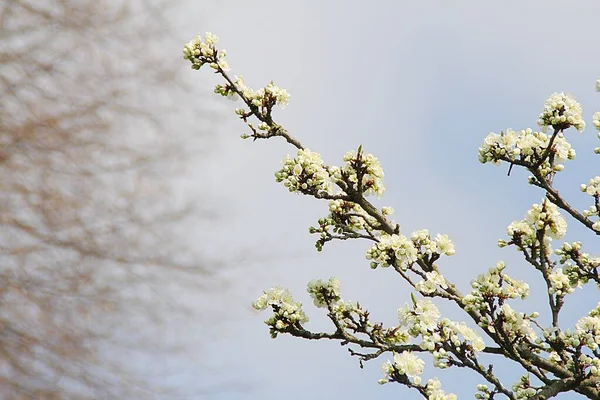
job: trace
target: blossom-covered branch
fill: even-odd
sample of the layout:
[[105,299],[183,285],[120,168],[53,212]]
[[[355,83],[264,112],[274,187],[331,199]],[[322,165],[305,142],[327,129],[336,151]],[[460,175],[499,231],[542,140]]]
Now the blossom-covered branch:
[[[309,320],[300,302],[295,301],[288,290],[277,286],[264,292],[253,305],[257,310],[271,309],[273,313],[266,321],[272,337],[285,334],[312,340],[339,340],[361,363],[389,353],[393,359],[384,363],[381,383],[396,382],[414,389],[428,399],[455,399],[455,395],[445,393],[436,377],[423,382],[424,361],[417,354],[431,353],[436,368],[464,367],[478,374],[487,383],[477,386],[477,399],[492,399],[499,395],[510,399],[549,398],[571,390],[595,399],[600,398],[600,305],[578,321],[574,330],[563,330],[559,324],[559,316],[567,296],[590,281],[600,283],[598,269],[600,258],[581,252],[581,242],[565,243],[554,251],[551,244],[566,234],[567,222],[561,211],[594,232],[600,234],[600,177],[595,177],[579,188],[593,198],[593,204],[582,212],[571,206],[553,186],[555,175],[564,169],[563,163],[575,158],[575,152],[567,140],[565,132],[572,127],[580,131],[585,129],[581,105],[570,95],[556,93],[548,98],[537,121],[541,132],[528,129],[489,134],[478,153],[481,163],[506,163],[526,168],[532,175],[528,182],[543,189],[547,196],[538,204],[534,204],[522,220],[511,223],[507,229],[508,238],[499,240],[500,247],[514,246],[540,275],[546,284],[551,324],[545,328],[538,320],[539,313],[524,313],[513,309],[513,301],[529,297],[529,284],[510,277],[505,271],[506,265],[501,261],[471,282],[471,291],[464,295],[441,273],[437,263],[442,257],[455,255],[454,244],[446,234],[431,235],[425,228],[406,235],[401,232],[400,225],[389,219],[394,210],[390,207],[376,208],[367,198],[374,195],[380,198],[384,195],[384,173],[379,160],[359,147],[345,154],[341,166],[327,166],[318,153],[310,151],[273,119],[274,106],[286,107],[290,94],[271,83],[257,91],[249,88],[241,77],[230,77],[225,51],[216,48],[217,36],[208,34],[193,39],[184,47],[184,58],[190,61],[194,70],[207,65],[225,79],[225,84],[216,86],[215,92],[230,99],[240,98],[246,107],[235,109],[238,116],[251,131],[241,137],[255,140],[281,137],[297,149],[297,155],[286,157],[274,178],[290,191],[329,201],[328,214],[308,231],[318,236],[316,247],[320,252],[326,243],[335,240],[365,239],[371,244],[365,253],[372,269],[392,267],[414,290],[410,304],[398,309],[398,324],[390,327],[371,321],[370,314],[358,303],[342,299],[337,278],[309,282],[308,291],[316,307],[325,309],[334,329],[330,332],[312,332],[305,327]],[[526,373],[511,387],[505,386],[494,373],[493,365],[483,365],[478,356],[482,353],[497,355],[518,365]],[[457,305],[478,326],[477,331],[466,324],[444,318],[430,298],[446,299]],[[600,132],[600,112],[594,114],[593,124]]]

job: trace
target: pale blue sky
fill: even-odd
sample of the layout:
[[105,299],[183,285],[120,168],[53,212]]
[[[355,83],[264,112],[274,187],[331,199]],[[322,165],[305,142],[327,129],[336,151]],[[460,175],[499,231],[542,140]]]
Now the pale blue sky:
[[[470,279],[502,259],[509,261],[509,274],[521,277],[536,277],[512,250],[498,250],[496,243],[512,220],[521,219],[529,206],[541,199],[541,192],[527,186],[523,172],[506,177],[506,168],[478,164],[477,149],[488,132],[533,127],[546,97],[554,91],[572,92],[583,105],[588,128],[583,134],[568,132],[579,156],[556,181],[578,205],[585,199],[576,188],[595,174],[592,148],[599,145],[590,124],[592,112],[600,108],[600,94],[594,93],[594,82],[600,71],[598,18],[600,5],[596,0],[562,1],[449,2],[444,0],[415,2],[375,1],[305,1],[301,2],[253,1],[189,2],[175,21],[182,45],[198,32],[211,31],[221,36],[221,46],[228,50],[232,74],[243,75],[247,83],[256,89],[272,79],[292,94],[288,108],[276,112],[275,118],[312,150],[320,152],[328,164],[338,163],[344,152],[361,144],[380,159],[386,173],[387,192],[381,203],[395,207],[395,217],[406,234],[421,227],[451,235],[458,254],[439,263],[441,270],[465,291]],[[416,399],[420,396],[398,385],[379,386],[380,366],[386,357],[370,362],[363,371],[338,343],[309,342],[287,337],[271,340],[263,321],[269,314],[253,312],[249,305],[264,289],[279,284],[290,288],[316,322],[308,327],[325,328],[322,310],[312,308],[304,285],[313,278],[340,277],[344,298],[357,300],[385,322],[394,323],[397,308],[411,299],[406,285],[391,270],[370,270],[364,256],[367,242],[333,243],[317,254],[307,228],[328,211],[325,203],[290,194],[272,178],[283,156],[294,151],[281,140],[254,142],[238,139],[245,127],[232,113],[237,104],[214,98],[216,108],[224,114],[205,167],[197,169],[202,188],[220,200],[218,206],[228,216],[210,230],[199,230],[197,244],[213,255],[238,259],[231,290],[204,299],[224,323],[209,337],[199,333],[197,340],[211,348],[201,354],[190,354],[189,371],[176,378],[190,389],[191,398],[230,399],[313,399],[390,398]],[[427,366],[425,376],[439,375],[446,389],[471,399],[477,381],[471,373],[449,374]],[[183,70],[183,78],[197,90],[209,93],[218,80],[207,71]],[[443,307],[453,319],[461,316],[451,307]],[[542,304],[538,294],[526,310]],[[204,388],[214,388],[212,394],[196,395]],[[586,307],[573,307],[582,316]],[[179,49],[173,49],[173,57],[179,57]]]

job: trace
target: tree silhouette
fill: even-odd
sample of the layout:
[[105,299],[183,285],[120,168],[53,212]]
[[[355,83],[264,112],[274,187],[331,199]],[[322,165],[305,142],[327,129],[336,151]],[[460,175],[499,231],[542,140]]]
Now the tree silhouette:
[[181,305],[164,299],[153,287],[167,275],[174,280],[192,282],[206,270],[192,263],[189,253],[169,239],[175,226],[191,211],[184,202],[170,196],[170,178],[182,168],[182,136],[166,129],[169,104],[156,95],[158,90],[167,98],[177,90],[172,67],[159,58],[161,31],[168,28],[160,16],[166,5],[156,2],[93,0],[59,0],[46,3],[32,0],[5,0],[0,6],[0,215],[0,398],[14,399],[123,398],[137,393],[147,399],[162,389],[140,376],[135,357],[124,360],[123,351],[162,352],[174,350],[174,345],[152,336],[170,312],[185,312]]

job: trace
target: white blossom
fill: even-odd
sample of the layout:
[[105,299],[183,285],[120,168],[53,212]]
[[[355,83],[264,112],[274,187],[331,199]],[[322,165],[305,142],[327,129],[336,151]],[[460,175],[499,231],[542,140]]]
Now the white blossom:
[[226,54],[225,49],[217,50],[215,46],[219,39],[217,36],[209,32],[206,32],[204,38],[199,35],[188,42],[184,47],[183,51],[184,59],[190,60],[193,69],[200,69],[203,65],[208,64],[214,70],[220,69],[223,71],[228,71],[229,67],[225,58]]
[[259,89],[252,93],[250,99],[254,105],[258,107],[262,106],[266,103],[271,99],[274,99],[275,104],[279,105],[282,109],[286,107],[289,101],[290,96],[286,90],[274,85],[272,81],[264,88]]
[[[235,76],[234,84],[238,91],[241,92],[244,99],[250,102],[254,107],[263,107],[263,106],[276,104],[283,108],[288,104],[290,96],[286,90],[278,87],[271,81],[266,87],[254,90],[247,86],[242,76]],[[216,90],[217,93],[224,94],[219,91]]]
[[448,256],[454,255],[455,253],[454,243],[450,240],[449,236],[445,234],[437,234],[435,240],[439,249],[439,253]]
[[[545,155],[550,143],[551,137],[545,133],[541,132],[535,132],[529,128],[517,132],[509,128],[504,132],[497,134],[492,132],[485,139],[482,145],[479,149],[479,162],[484,163],[490,162],[496,164],[503,160],[508,162],[518,160],[534,164],[539,162],[542,156]],[[576,155],[574,150],[561,132],[555,136],[550,152],[553,155],[555,163],[574,159]],[[551,167],[557,170],[557,165],[550,166],[546,157],[545,163],[540,166],[547,169]]]
[[313,152],[308,149],[300,149],[295,158],[286,157],[282,162],[283,166],[275,175],[277,182],[284,182],[284,186],[291,192],[298,192],[306,194],[317,195],[323,192],[328,193],[332,191],[332,184],[328,173],[319,153]]
[[398,310],[398,315],[400,326],[406,327],[415,334],[422,333],[434,330],[437,326],[438,321],[441,316],[441,314],[439,310],[431,300],[427,299],[418,300],[412,307],[407,304]]
[[562,268],[558,268],[548,276],[549,281],[551,285],[549,291],[551,294],[562,295],[568,294],[574,292],[575,288],[571,286],[570,281],[568,276],[564,273]]
[[369,224],[373,225],[377,223],[375,219],[364,211],[361,206],[356,203],[342,200],[332,200],[329,202],[330,218],[334,221],[330,221],[330,225],[334,225],[336,221],[344,220],[344,227],[354,231],[358,231],[365,230]]
[[276,99],[276,104],[280,106],[281,108],[285,108],[289,102],[290,94],[286,90],[274,85],[271,81],[264,89],[265,93],[269,94]]
[[328,300],[334,303],[340,300],[340,281],[335,277],[331,277],[328,281],[316,280],[309,282],[307,289],[308,292],[313,299],[315,306],[321,308],[327,308],[327,300]]
[[425,364],[423,360],[419,358],[413,353],[409,351],[394,354],[394,366],[400,374],[405,374],[410,377],[415,377],[421,375],[423,372],[424,364]]
[[362,176],[360,184],[360,192],[366,196],[373,195],[380,197],[385,193],[385,187],[383,182],[384,172],[377,157],[371,154],[362,152],[362,147],[357,151],[353,150],[346,153],[343,158],[345,165],[341,168],[332,168],[331,173],[334,180],[348,184],[356,191],[359,191],[358,178],[359,174]]
[[474,351],[477,352],[483,351],[485,345],[483,340],[474,330],[469,327],[463,322],[459,323],[454,323],[453,326],[455,332],[463,336],[464,340],[470,342]]
[[488,298],[508,299],[525,298],[529,295],[529,285],[522,281],[512,278],[503,272],[505,266],[504,262],[500,261],[486,273],[479,275],[477,278],[471,281],[471,286],[473,290],[463,298],[463,302],[468,310],[473,309],[484,310],[488,310]]
[[378,239],[377,243],[367,250],[366,257],[368,260],[372,260],[372,267],[380,266],[385,267],[393,265],[403,270],[405,270],[417,260],[417,250],[413,244],[413,242],[403,235],[394,234],[390,235],[386,234],[382,234]]
[[454,245],[447,234],[437,234],[433,241],[427,229],[423,229],[412,232],[411,239],[416,247],[421,249],[424,254],[443,254],[449,256],[456,254],[455,253]]
[[457,396],[451,393],[447,395],[441,388],[441,382],[437,378],[433,378],[428,380],[426,387],[427,400],[457,400]]
[[539,230],[539,229],[545,228],[545,234],[554,239],[559,239],[566,234],[567,226],[566,220],[560,213],[558,207],[547,199],[544,199],[542,204],[534,204],[527,214],[524,220],[526,222],[531,226]]
[[430,294],[435,292],[438,287],[445,289],[448,287],[446,279],[437,271],[435,270],[425,273],[426,279],[419,282],[415,285],[415,289],[424,294]]
[[583,131],[585,127],[585,123],[582,117],[582,106],[569,94],[561,93],[553,93],[546,101],[543,110],[538,119],[538,124],[544,133],[550,127],[561,130],[567,129],[572,126],[579,131]]
[[393,207],[385,206],[387,207],[382,207],[381,211],[384,216],[388,216],[393,214],[394,212],[394,211]]
[[581,331],[587,331],[600,332],[600,318],[596,317],[587,316],[582,318],[576,323],[576,328]]
[[278,286],[264,292],[252,305],[254,309],[261,311],[271,306],[273,310],[273,315],[264,322],[270,327],[272,337],[276,337],[278,331],[284,330],[289,326],[308,322],[308,318],[302,309],[302,303],[294,301],[290,292],[286,289]]
[[380,385],[390,382],[393,378],[394,374],[406,375],[407,377],[412,378],[413,383],[418,385],[421,381],[420,375],[423,373],[424,366],[425,364],[423,360],[418,357],[413,353],[409,351],[407,351],[400,353],[394,353],[393,361],[386,361],[382,366],[382,371],[385,377],[379,380]]
[[592,178],[587,185],[582,184],[580,187],[581,190],[591,196],[600,196],[600,176],[595,176],[597,177]]
[[501,312],[504,319],[504,327],[511,339],[515,339],[518,337],[524,337],[528,339],[533,343],[537,337],[537,336],[531,325],[528,317],[523,313],[515,311],[508,303],[504,303],[501,307]]
[[523,220],[511,223],[507,229],[507,233],[511,239],[518,239],[523,246],[529,246],[538,241],[537,231],[543,230],[544,234],[546,249],[550,251],[549,239],[558,239],[565,235],[567,230],[567,224],[565,219],[560,213],[558,207],[545,198],[541,204],[533,204]]
[[491,162],[495,164],[499,164],[501,159],[505,157],[512,160],[516,158],[519,154],[519,151],[514,148],[520,135],[512,129],[508,129],[506,133],[504,132],[497,134],[493,132],[488,135],[479,149],[479,161],[482,163]]
[[577,341],[572,341],[572,345],[579,345],[580,343],[594,350],[596,350],[600,344],[600,303],[598,303],[597,307],[589,312],[587,316],[581,318],[575,325],[576,331],[571,338]]

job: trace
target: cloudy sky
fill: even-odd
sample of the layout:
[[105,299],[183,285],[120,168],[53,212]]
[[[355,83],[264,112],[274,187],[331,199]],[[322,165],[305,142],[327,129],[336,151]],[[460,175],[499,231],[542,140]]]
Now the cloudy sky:
[[[509,274],[526,279],[538,278],[512,249],[501,250],[495,245],[511,221],[521,219],[531,204],[542,199],[541,192],[526,185],[526,175],[518,170],[507,178],[505,168],[478,164],[477,149],[488,132],[533,127],[545,99],[554,91],[572,92],[583,105],[588,131],[567,133],[579,156],[556,181],[574,204],[584,206],[585,198],[576,188],[596,173],[592,150],[598,143],[590,124],[593,112],[600,109],[600,94],[594,93],[594,81],[600,74],[598,17],[600,9],[598,0],[502,2],[397,1],[242,1],[188,2],[174,20],[182,45],[195,34],[211,30],[221,37],[220,45],[228,51],[233,74],[242,76],[255,89],[272,80],[292,94],[289,106],[274,116],[310,149],[321,153],[327,164],[340,163],[343,153],[360,145],[380,159],[386,173],[387,192],[381,204],[393,206],[404,234],[422,228],[451,235],[458,254],[439,263],[440,270],[465,291],[471,279],[502,259],[509,261]],[[222,117],[203,167],[198,169],[198,186],[214,200],[225,217],[209,229],[196,231],[198,242],[210,254],[236,261],[230,288],[204,299],[219,320],[217,332],[198,334],[197,340],[209,347],[200,354],[191,354],[187,372],[172,378],[179,384],[189,387],[190,398],[231,399],[263,399],[420,398],[400,385],[379,386],[381,359],[370,362],[363,371],[338,343],[310,342],[284,336],[272,341],[263,322],[269,314],[254,312],[249,305],[264,289],[278,284],[290,288],[312,318],[311,329],[329,329],[321,311],[313,308],[304,287],[312,278],[340,277],[344,299],[359,300],[376,318],[393,325],[398,307],[411,300],[408,288],[391,270],[370,270],[364,255],[367,242],[332,243],[317,255],[307,228],[327,212],[327,203],[289,193],[272,178],[283,157],[294,150],[280,140],[253,142],[239,139],[245,128],[232,112],[239,105],[214,97],[214,107]],[[441,372],[428,365],[424,376],[440,376],[446,390],[471,398],[478,380],[468,373]],[[196,90],[210,93],[219,79],[208,72],[183,69],[183,79]],[[544,304],[534,291],[533,301],[517,306],[524,310],[540,309]],[[578,295],[570,306],[584,314],[585,296]],[[441,304],[450,317],[461,318],[453,307]],[[175,48],[172,57],[180,57],[180,48]]]

